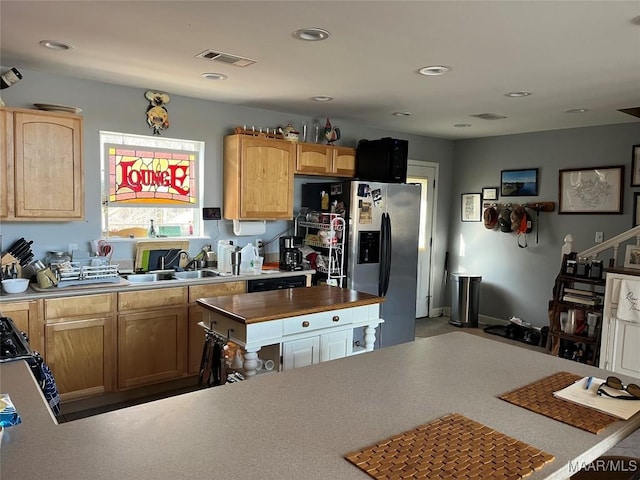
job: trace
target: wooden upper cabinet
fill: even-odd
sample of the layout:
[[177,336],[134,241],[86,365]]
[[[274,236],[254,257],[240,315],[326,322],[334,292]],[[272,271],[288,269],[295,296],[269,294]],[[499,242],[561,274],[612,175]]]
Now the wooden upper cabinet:
[[334,176],[355,177],[355,166],[356,150],[348,147],[334,147],[333,168],[333,172]]
[[13,198],[13,182],[8,179],[13,177],[13,116],[10,111],[0,110],[0,204],[0,218],[5,219],[10,216],[13,216],[13,203],[8,201]]
[[59,221],[80,220],[84,218],[83,138],[83,120],[81,116],[63,113],[18,109],[2,109],[2,119],[3,143],[2,147],[3,160],[9,164],[2,170],[8,172],[6,179],[8,196],[5,208],[0,207],[0,213],[6,220],[21,221]]
[[332,174],[333,160],[333,148],[328,145],[304,143],[296,143],[296,169],[295,173],[299,174],[324,175]]
[[355,174],[355,149],[347,147],[339,147],[328,145],[304,143],[297,143],[296,156],[296,174],[344,177],[353,177]]
[[224,146],[224,218],[229,219],[260,220],[291,220],[293,216],[293,196],[295,153],[295,143],[279,140],[243,135],[230,135],[225,137]]

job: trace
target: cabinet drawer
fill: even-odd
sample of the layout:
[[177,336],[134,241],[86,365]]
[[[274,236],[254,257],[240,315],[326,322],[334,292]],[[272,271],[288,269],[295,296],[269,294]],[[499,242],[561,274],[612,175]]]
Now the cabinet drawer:
[[114,294],[108,294],[88,295],[84,296],[49,299],[44,299],[44,316],[45,320],[64,317],[74,317],[101,314],[111,314],[114,306]]
[[126,292],[118,294],[118,308],[119,312],[126,311],[163,307],[170,306],[183,306],[186,302],[186,287],[177,287],[175,288],[167,288],[142,291]]
[[204,298],[242,293],[246,293],[246,282],[242,281],[237,282],[231,282],[219,283],[204,285],[189,286],[189,303],[194,303],[199,298]]
[[283,335],[289,335],[338,326],[342,325],[351,324],[353,320],[353,313],[351,309],[343,309],[325,312],[300,316],[291,318],[284,321],[283,331]]
[[215,312],[206,311],[204,315],[204,323],[210,325],[210,328],[218,333],[231,339],[236,340],[245,345],[247,341],[247,328],[245,324],[240,322],[237,322]]

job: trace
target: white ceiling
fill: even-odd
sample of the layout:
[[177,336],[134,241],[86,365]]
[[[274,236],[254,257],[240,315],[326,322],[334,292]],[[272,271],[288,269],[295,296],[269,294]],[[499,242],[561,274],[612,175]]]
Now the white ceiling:
[[[640,106],[640,20],[640,0],[622,1],[156,1],[0,1],[1,65],[54,73],[211,100],[321,118],[326,116],[391,130],[451,139],[478,137],[640,121],[616,110]],[[207,48],[256,60],[256,64],[243,68],[195,57]],[[330,31],[330,39],[320,42],[302,42],[291,37],[294,30],[316,26]],[[447,65],[452,70],[444,76],[428,77],[416,73],[422,66]],[[75,46],[71,51],[52,51],[39,46],[40,40],[58,40]],[[509,118],[500,120],[481,120],[469,115],[492,112]],[[203,72],[218,72],[229,76],[223,82],[201,78]],[[532,91],[531,97],[506,98],[507,91]],[[315,95],[330,95],[335,100],[321,104],[310,100]],[[586,108],[590,111],[580,114],[565,113],[565,109]],[[395,111],[411,111],[411,117],[393,117]],[[460,122],[473,124],[466,128],[453,127]]]

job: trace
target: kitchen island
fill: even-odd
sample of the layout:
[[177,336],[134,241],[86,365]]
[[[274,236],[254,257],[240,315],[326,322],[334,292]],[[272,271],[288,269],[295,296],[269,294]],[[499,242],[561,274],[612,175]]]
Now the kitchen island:
[[22,418],[22,424],[3,430],[0,464],[1,480],[62,479],[186,479],[209,478],[231,480],[270,479],[328,480],[371,478],[344,459],[344,455],[454,412],[556,456],[554,460],[529,476],[526,480],[565,479],[640,427],[640,415],[614,423],[596,435],[515,406],[496,398],[501,394],[560,371],[606,378],[607,371],[462,332],[455,332],[274,375],[259,375],[248,381],[216,387],[58,425],[47,412],[44,400],[23,361],[0,364],[0,391],[9,393]]
[[[302,289],[288,289],[246,294],[239,294],[198,299],[197,303],[208,311],[208,318],[204,326],[222,338],[232,341],[244,348],[244,372],[250,377],[256,374],[258,351],[264,346],[278,344],[282,353],[282,369],[285,370],[374,350],[375,328],[384,321],[379,316],[379,305],[385,298],[353,290],[327,286],[317,286]],[[363,345],[360,349],[353,350],[353,331],[358,328],[364,328]]]

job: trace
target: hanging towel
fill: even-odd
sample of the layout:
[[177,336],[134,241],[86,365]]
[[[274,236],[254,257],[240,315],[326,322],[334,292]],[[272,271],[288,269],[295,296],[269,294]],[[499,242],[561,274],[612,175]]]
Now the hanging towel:
[[618,319],[640,323],[640,282],[625,280],[620,280],[620,292],[618,301],[617,316]]

